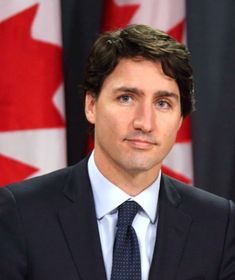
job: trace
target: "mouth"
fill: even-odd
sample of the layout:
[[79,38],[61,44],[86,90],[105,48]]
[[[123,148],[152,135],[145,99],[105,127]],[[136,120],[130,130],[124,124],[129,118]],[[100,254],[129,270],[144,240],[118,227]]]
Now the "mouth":
[[144,139],[132,138],[128,138],[124,140],[133,147],[138,149],[147,150],[151,148],[157,144],[155,142]]

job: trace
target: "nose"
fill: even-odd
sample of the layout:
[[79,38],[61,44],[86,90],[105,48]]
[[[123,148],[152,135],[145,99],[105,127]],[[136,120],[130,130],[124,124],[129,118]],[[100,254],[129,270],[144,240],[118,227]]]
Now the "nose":
[[153,130],[155,114],[154,113],[154,109],[152,106],[152,104],[148,104],[147,102],[145,103],[138,104],[138,106],[136,109],[134,118],[133,125],[136,130],[140,130],[146,133],[148,133],[152,131]]

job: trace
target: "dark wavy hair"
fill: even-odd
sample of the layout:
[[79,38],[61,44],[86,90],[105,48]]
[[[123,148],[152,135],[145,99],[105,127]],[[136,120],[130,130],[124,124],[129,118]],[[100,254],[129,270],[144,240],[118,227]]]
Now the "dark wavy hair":
[[192,68],[190,62],[190,54],[187,48],[162,31],[158,30],[146,25],[133,24],[128,26],[125,28],[103,33],[99,35],[92,48],[88,59],[85,76],[85,80],[82,89],[84,95],[91,94],[96,98],[98,98],[104,81],[108,75],[112,72],[122,58],[133,58],[140,57],[152,61],[161,63],[163,71],[166,75],[175,79],[179,87],[181,99],[181,114],[184,117],[191,113],[194,109],[195,100],[193,86]]

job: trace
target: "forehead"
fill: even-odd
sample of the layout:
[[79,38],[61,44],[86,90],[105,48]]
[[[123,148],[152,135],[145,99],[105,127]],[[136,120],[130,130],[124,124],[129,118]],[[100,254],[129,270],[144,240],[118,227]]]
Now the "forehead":
[[108,88],[108,89],[125,86],[133,87],[137,88],[146,92],[150,91],[151,92],[162,90],[174,92],[179,95],[179,90],[178,86],[176,82],[172,77],[168,76],[164,73],[160,61],[154,61],[148,60],[139,57],[135,58],[122,58],[112,72],[108,75],[104,81],[101,91]]

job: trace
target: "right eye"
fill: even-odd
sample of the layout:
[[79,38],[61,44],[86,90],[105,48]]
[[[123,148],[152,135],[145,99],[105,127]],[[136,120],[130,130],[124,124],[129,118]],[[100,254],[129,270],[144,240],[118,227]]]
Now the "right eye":
[[122,95],[118,97],[118,100],[122,103],[130,103],[130,102],[132,99],[130,95]]

